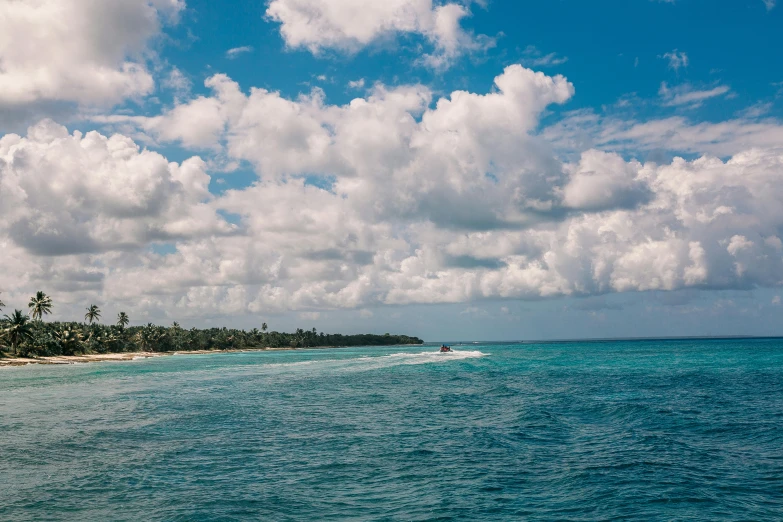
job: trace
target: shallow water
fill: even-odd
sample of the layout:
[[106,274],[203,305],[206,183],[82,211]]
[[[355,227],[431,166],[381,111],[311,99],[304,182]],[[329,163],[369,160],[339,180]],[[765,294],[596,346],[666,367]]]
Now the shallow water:
[[455,354],[438,354],[435,347],[403,347],[198,355],[67,366],[34,366],[0,369],[0,520],[538,520],[783,520],[783,340],[733,340],[729,341],[652,341],[455,347]]

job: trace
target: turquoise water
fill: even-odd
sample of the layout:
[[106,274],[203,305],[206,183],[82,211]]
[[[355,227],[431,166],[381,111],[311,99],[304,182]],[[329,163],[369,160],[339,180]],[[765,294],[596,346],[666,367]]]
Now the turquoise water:
[[437,354],[434,347],[403,347],[179,356],[130,362],[0,369],[0,520],[612,520],[783,520],[783,340],[734,340],[730,341],[668,341],[458,346],[454,354]]

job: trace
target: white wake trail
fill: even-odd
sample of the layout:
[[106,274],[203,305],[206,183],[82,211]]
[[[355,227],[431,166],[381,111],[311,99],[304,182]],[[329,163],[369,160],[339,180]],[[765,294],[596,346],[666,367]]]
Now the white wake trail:
[[489,355],[479,351],[451,351],[453,352],[443,352],[397,353],[378,357],[366,356],[355,360],[356,364],[345,367],[341,370],[348,371],[362,371],[379,369],[402,365],[413,365],[445,363],[470,359],[477,359]]
[[405,352],[379,356],[364,356],[352,358],[302,361],[289,363],[275,363],[263,365],[263,369],[278,371],[295,371],[300,370],[313,371],[366,371],[404,365],[439,364],[471,359],[476,359],[488,356],[489,355],[477,350],[471,351],[455,351],[443,353],[437,352],[425,352],[413,353]]

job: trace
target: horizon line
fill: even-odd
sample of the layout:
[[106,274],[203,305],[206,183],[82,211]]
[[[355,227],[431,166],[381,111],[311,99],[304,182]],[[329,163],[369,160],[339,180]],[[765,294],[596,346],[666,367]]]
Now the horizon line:
[[645,337],[618,337],[596,338],[573,338],[551,339],[537,339],[525,340],[521,339],[513,340],[483,340],[479,341],[473,340],[447,341],[424,341],[425,345],[434,344],[444,344],[448,345],[469,344],[497,344],[501,343],[514,344],[532,344],[555,343],[584,342],[606,342],[629,341],[662,341],[685,340],[741,340],[746,339],[750,340],[779,339],[783,339],[783,335],[718,335],[714,336],[706,335],[698,335],[694,336],[667,336]]

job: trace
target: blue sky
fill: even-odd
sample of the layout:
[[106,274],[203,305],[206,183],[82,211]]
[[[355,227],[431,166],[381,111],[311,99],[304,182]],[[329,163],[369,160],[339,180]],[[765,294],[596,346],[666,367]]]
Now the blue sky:
[[[394,43],[377,43],[352,55],[328,52],[320,59],[305,50],[287,50],[277,30],[278,24],[265,18],[263,2],[248,1],[236,2],[233,10],[212,2],[190,1],[182,24],[173,31],[182,43],[165,49],[161,55],[190,75],[199,91],[201,80],[217,72],[224,72],[245,87],[263,87],[291,97],[308,90],[308,85],[320,85],[334,104],[347,103],[356,93],[345,88],[348,82],[359,78],[390,84],[419,81],[447,93],[458,88],[479,92],[487,90],[500,69],[512,63],[533,62],[536,57],[526,50],[532,46],[543,56],[555,53],[555,60],[568,59],[563,64],[539,66],[548,73],[561,73],[580,88],[567,109],[613,105],[620,97],[634,93],[645,99],[656,99],[662,81],[675,85],[686,81],[705,86],[727,83],[738,96],[728,104],[717,104],[699,113],[700,118],[723,119],[757,101],[775,99],[782,73],[774,64],[783,42],[780,32],[783,16],[779,9],[767,10],[762,0],[653,2],[644,0],[589,2],[569,1],[546,2],[491,2],[484,8],[475,5],[463,25],[477,33],[496,37],[496,47],[480,55],[460,61],[447,71],[434,71],[414,65],[422,38],[414,36],[397,37]],[[677,49],[689,57],[689,66],[674,70],[662,56]],[[226,50],[248,46],[254,49],[228,60]],[[323,74],[328,81],[317,80]]]
[[[783,49],[783,16],[781,9],[770,8],[761,0],[728,1],[682,0],[677,2],[641,0],[587,3],[574,0],[529,3],[494,1],[483,6],[474,4],[463,25],[468,30],[494,38],[494,47],[462,59],[446,70],[433,70],[416,64],[427,39],[417,35],[395,34],[352,53],[327,50],[316,56],[305,49],[291,49],[279,34],[279,24],[265,16],[266,4],[258,1],[238,1],[231,10],[212,2],[191,0],[180,24],[169,31],[176,44],[162,47],[161,59],[182,71],[192,83],[192,94],[209,94],[202,81],[216,73],[225,73],[247,90],[255,86],[278,92],[292,99],[317,87],[323,90],[330,104],[343,105],[363,92],[348,85],[362,79],[368,88],[377,81],[389,86],[421,82],[443,96],[456,89],[482,93],[492,88],[493,78],[507,65],[519,63],[550,74],[562,74],[577,86],[576,95],[563,106],[552,106],[542,120],[544,124],[556,121],[570,111],[584,110],[649,119],[680,115],[694,122],[719,122],[735,118],[753,106],[763,110],[763,116],[779,118],[783,115],[783,71],[773,65]],[[697,106],[667,106],[661,103],[661,84],[674,88],[685,85],[698,92],[727,87],[727,93]],[[244,169],[214,190],[251,183],[256,176]],[[624,155],[645,159],[650,151],[629,150]],[[172,158],[189,156],[190,151],[165,150]],[[172,92],[160,92],[160,99],[170,103]],[[672,156],[667,151],[655,150],[655,158]],[[687,64],[673,64],[677,57],[685,57]],[[155,105],[146,108],[150,114],[161,110]],[[145,112],[132,102],[130,110]]]
[[[780,286],[783,276],[783,138],[783,7],[770,0],[549,2],[390,0],[383,2],[348,0],[239,0],[230,4],[200,0],[132,0],[116,6],[73,0],[21,1],[3,8],[0,85],[0,242],[9,253],[1,264],[0,290],[8,306],[21,306],[29,293],[43,288],[56,298],[58,319],[78,314],[86,301],[99,303],[110,315],[126,309],[136,323],[223,324],[251,328],[263,320],[282,330],[304,327],[328,331],[398,331],[433,339],[500,339],[694,335],[779,334]],[[20,48],[25,34],[36,40]]]

